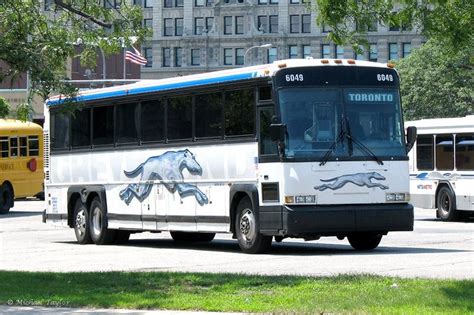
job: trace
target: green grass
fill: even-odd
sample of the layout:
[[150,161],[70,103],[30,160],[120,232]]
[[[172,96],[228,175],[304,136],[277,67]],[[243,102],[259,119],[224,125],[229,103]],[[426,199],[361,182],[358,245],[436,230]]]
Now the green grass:
[[60,303],[73,307],[127,308],[254,312],[276,312],[311,313],[332,312],[382,314],[434,314],[438,313],[461,314],[474,313],[474,281],[407,279],[362,275],[347,275],[332,277],[254,276],[229,274],[179,273],[126,273],[114,272],[92,273],[37,273],[0,271],[0,304],[20,305],[25,302],[36,305],[52,305]]

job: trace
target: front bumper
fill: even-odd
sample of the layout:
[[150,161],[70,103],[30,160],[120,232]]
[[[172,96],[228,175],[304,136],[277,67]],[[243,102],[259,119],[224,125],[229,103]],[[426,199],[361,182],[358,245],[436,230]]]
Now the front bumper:
[[364,204],[342,205],[280,206],[260,207],[259,212],[260,229],[263,234],[292,236],[313,235],[330,236],[343,235],[354,232],[365,231],[369,231],[385,233],[391,231],[413,231],[414,217],[413,205],[406,203],[398,204]]

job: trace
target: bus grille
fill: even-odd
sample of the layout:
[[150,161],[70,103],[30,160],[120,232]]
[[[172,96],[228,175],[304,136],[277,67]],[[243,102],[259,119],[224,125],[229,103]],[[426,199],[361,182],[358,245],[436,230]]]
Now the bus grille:
[[48,131],[44,131],[44,156],[43,162],[44,164],[45,176],[45,180],[48,181],[50,180],[50,150],[49,143],[50,145],[49,133]]

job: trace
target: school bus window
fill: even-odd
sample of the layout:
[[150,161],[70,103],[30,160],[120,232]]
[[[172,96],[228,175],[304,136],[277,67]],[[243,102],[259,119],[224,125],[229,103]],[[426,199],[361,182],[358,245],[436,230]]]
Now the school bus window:
[[9,156],[9,146],[8,137],[0,137],[0,156],[3,158],[5,158]]
[[13,157],[17,157],[18,155],[18,138],[10,138],[10,156]]
[[28,139],[28,146],[29,156],[39,156],[39,145],[38,136],[29,136]]
[[27,137],[21,137],[19,138],[20,142],[20,156],[27,156]]

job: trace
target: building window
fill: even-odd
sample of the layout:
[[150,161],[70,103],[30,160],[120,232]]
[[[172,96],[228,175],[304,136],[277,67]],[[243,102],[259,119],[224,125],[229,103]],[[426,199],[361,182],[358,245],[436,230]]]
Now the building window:
[[369,61],[377,62],[378,58],[378,53],[377,44],[370,44],[369,49]]
[[173,34],[173,20],[170,18],[165,18],[164,21],[164,29],[163,27],[164,32],[163,35],[166,36],[172,36]]
[[303,45],[303,58],[306,58],[311,57],[311,46],[309,45]]
[[398,60],[398,44],[396,43],[389,43],[389,60]]
[[171,49],[169,48],[163,48],[162,51],[162,67],[170,67],[171,63]]
[[182,65],[182,49],[181,47],[178,47],[174,48],[174,63],[175,67],[181,67]]
[[232,16],[224,16],[224,33],[225,35],[229,35],[232,34]]
[[299,0],[290,0],[290,3],[293,4],[299,4],[300,3]]
[[205,0],[195,0],[195,6],[198,7],[203,7],[205,4]]
[[197,35],[202,35],[204,26],[204,18],[200,17],[194,19],[194,34]]
[[290,15],[290,33],[299,33],[300,31],[300,16],[298,15]]
[[277,0],[270,0],[270,4],[277,4],[280,2]]
[[146,63],[145,67],[152,67],[153,63],[152,47],[145,47],[144,49],[143,47],[144,54],[144,58],[147,59],[147,65]]
[[311,31],[311,15],[309,14],[304,14],[300,17],[302,17],[302,33],[310,33]]
[[232,63],[233,55],[232,57],[233,49],[231,48],[224,48],[224,65],[232,65]]
[[372,21],[367,24],[361,24],[357,23],[356,25],[356,29],[359,31],[364,32],[376,32],[377,30],[377,21]]
[[153,29],[153,20],[148,18],[146,19],[144,19],[144,26],[148,28]]
[[235,51],[235,64],[238,65],[244,65],[244,48],[236,48]]
[[201,53],[200,49],[191,49],[191,65],[194,66],[199,66],[201,62]]
[[267,57],[268,63],[271,63],[277,60],[277,49],[276,47],[272,47],[267,50]]
[[298,58],[298,46],[296,45],[290,45],[289,48],[289,57],[290,59],[294,59]]
[[183,7],[184,5],[184,0],[176,0],[175,3],[176,7]]
[[355,59],[358,60],[366,60],[365,55],[365,47],[361,45],[359,45],[359,51],[356,51],[355,54]]
[[270,15],[269,18],[269,32],[272,33],[278,33],[278,15]]
[[152,5],[151,4],[153,0],[144,0],[144,7],[147,8],[152,8]]
[[344,57],[344,46],[340,45],[336,45],[336,58],[339,59],[343,59]]
[[258,26],[258,30],[264,32],[264,33],[268,33],[268,20],[267,16],[258,16],[257,18]]
[[173,0],[164,0],[164,6],[165,8],[169,8],[173,7]]
[[205,30],[207,34],[210,30],[211,30],[213,25],[214,19],[213,17],[206,17],[206,30]]
[[403,57],[408,57],[406,56],[410,55],[411,51],[411,43],[405,43],[401,44],[403,45]]
[[183,34],[183,18],[176,18],[175,21],[175,36],[182,36]]
[[258,0],[258,4],[261,5],[268,4],[268,0]]
[[242,16],[236,16],[235,19],[235,34],[243,34],[244,32],[244,17]]
[[331,57],[330,48],[330,44],[323,44],[321,47],[321,57],[325,59],[329,58]]
[[332,28],[326,25],[323,25],[322,28],[322,32],[324,33],[328,33],[332,31]]

